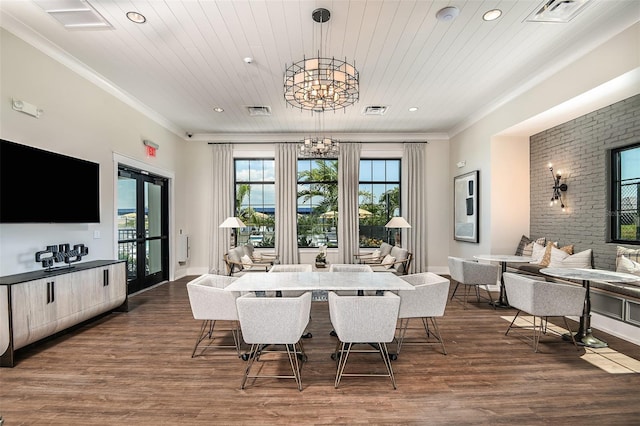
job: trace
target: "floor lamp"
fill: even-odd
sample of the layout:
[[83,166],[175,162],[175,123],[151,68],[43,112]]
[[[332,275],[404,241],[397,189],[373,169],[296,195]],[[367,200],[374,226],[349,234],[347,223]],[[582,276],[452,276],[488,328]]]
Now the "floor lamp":
[[402,217],[393,217],[385,226],[385,228],[396,228],[395,237],[395,245],[401,248],[401,239],[400,228],[411,228],[411,225]]
[[242,228],[246,226],[239,218],[235,217],[229,217],[219,225],[219,228],[232,228],[233,243],[233,247],[237,247],[237,232],[234,230],[237,228]]

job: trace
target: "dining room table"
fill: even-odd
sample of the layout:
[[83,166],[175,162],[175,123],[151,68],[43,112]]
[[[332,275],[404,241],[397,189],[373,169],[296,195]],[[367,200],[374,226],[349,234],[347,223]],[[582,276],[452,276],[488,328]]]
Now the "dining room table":
[[[606,281],[612,283],[620,283],[633,282],[638,280],[638,276],[631,274],[597,269],[575,268],[544,268],[539,271],[544,275],[567,280],[577,280],[582,281],[582,285],[586,289],[583,312],[580,318],[578,331],[575,336],[578,343],[584,346],[592,348],[604,348],[608,347],[608,343],[592,335],[591,323],[591,313],[590,284],[592,280]],[[568,335],[565,338],[570,339]]]
[[391,272],[317,272],[283,272],[277,273],[257,272],[243,275],[226,287],[225,291],[248,292],[301,291],[312,291],[316,290],[331,291],[365,291],[369,290],[382,291],[414,290],[414,286]]
[[497,301],[492,302],[495,307],[505,308],[509,308],[508,298],[505,287],[503,275],[507,268],[507,263],[528,263],[532,261],[532,258],[528,256],[512,255],[486,254],[474,255],[474,259],[495,262],[499,262],[501,266],[500,285],[500,290],[499,297]]

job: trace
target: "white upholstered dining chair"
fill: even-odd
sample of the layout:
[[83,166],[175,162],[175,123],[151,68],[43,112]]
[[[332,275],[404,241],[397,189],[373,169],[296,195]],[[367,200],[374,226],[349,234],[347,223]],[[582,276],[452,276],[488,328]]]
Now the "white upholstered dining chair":
[[[403,276],[402,279],[413,285],[416,290],[403,290],[397,292],[400,299],[400,305],[398,317],[400,324],[396,354],[399,354],[403,344],[412,345],[430,345],[435,343],[429,340],[432,335],[436,343],[441,345],[443,354],[447,355],[445,346],[437,324],[436,317],[442,317],[445,311],[450,284],[449,280],[433,273],[427,272]],[[404,342],[410,319],[420,319],[426,334],[426,340],[420,341],[413,340]],[[430,321],[432,327],[428,326]]]
[[481,299],[479,291],[479,287],[485,287],[489,302],[495,307],[488,285],[496,285],[498,279],[499,267],[491,264],[485,264],[450,256],[448,259],[448,263],[451,279],[457,282],[450,299],[453,300],[460,285],[464,286],[463,307],[465,310],[467,306],[467,298],[470,288],[474,288],[478,303]]
[[[244,341],[251,345],[248,361],[242,381],[241,388],[244,389],[248,378],[291,378],[295,379],[298,389],[302,391],[301,370],[301,364],[306,358],[302,344],[301,337],[309,321],[311,302],[311,293],[307,292],[298,297],[256,297],[252,294],[247,294],[237,299],[237,310]],[[264,353],[277,351],[266,350],[269,345],[284,345],[292,371],[292,375],[269,374],[251,374],[252,368]]]
[[[336,375],[334,386],[338,387],[343,376],[368,376],[389,377],[395,390],[396,383],[387,346],[388,343],[393,341],[397,322],[400,303],[400,297],[390,292],[386,292],[381,296],[340,296],[333,292],[328,293],[330,319],[338,338],[335,354],[337,365]],[[380,354],[388,374],[379,374],[345,373],[345,368],[351,352],[375,352]],[[375,349],[361,350],[352,350],[354,344],[368,344]]]
[[[562,317],[564,324],[573,343],[578,348],[574,336],[566,320],[566,316],[581,316],[583,311],[586,289],[575,285],[544,281],[542,277],[535,277],[506,272],[504,276],[505,287],[508,295],[510,306],[519,310],[505,333],[506,336],[513,328],[521,328],[533,330],[533,337],[532,337],[534,352],[537,352],[541,335],[548,331],[547,322],[547,317]],[[522,311],[533,316],[533,325],[515,325],[517,319]],[[540,322],[536,323],[538,317]]]
[[[237,279],[237,278],[212,274],[205,274],[191,281],[186,285],[191,308],[194,319],[203,321],[191,356],[195,356],[197,348],[203,340],[209,338],[209,344],[203,349],[201,353],[209,347],[234,347],[240,356],[241,338],[239,334],[238,319],[236,307],[236,300],[241,293],[225,291],[225,287]],[[219,344],[215,341],[223,340],[222,334],[228,331],[217,328],[219,337],[214,337],[214,328],[219,321],[231,322],[231,333],[235,345]]]

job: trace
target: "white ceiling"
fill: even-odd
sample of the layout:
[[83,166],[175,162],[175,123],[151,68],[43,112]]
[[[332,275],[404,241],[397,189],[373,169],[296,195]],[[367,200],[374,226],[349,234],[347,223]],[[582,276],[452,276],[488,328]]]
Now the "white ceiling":
[[[180,135],[194,133],[193,140],[223,140],[236,141],[293,139],[317,129],[321,116],[325,132],[341,138],[380,140],[427,138],[453,134],[502,103],[550,75],[640,19],[640,2],[636,0],[594,0],[570,23],[525,23],[526,18],[545,2],[541,0],[308,0],[137,0],[89,1],[114,28],[106,30],[67,30],[33,1],[4,0],[0,1],[0,25],[33,44],[137,106]],[[360,101],[344,110],[316,115],[287,106],[282,95],[285,65],[316,53],[319,48],[319,24],[312,21],[311,12],[319,6],[331,10],[331,20],[323,26],[326,55],[354,61],[360,73]],[[452,22],[437,21],[435,12],[446,6],[457,6],[461,14]],[[273,114],[268,117],[250,117],[246,106],[270,106]],[[370,105],[389,106],[385,116],[364,116],[361,110]],[[482,13],[499,7],[504,14],[495,22],[483,22]],[[131,23],[124,13],[137,10],[148,18],[145,24]],[[215,105],[224,108],[223,114],[212,111]],[[246,56],[254,59],[249,65],[243,61]],[[409,112],[408,107],[419,107],[418,112]]]

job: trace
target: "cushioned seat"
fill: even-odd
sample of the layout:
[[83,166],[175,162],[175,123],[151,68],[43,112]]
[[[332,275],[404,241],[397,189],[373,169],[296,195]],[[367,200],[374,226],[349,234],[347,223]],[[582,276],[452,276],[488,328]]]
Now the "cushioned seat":
[[[428,272],[408,275],[401,278],[414,286],[415,290],[407,290],[398,291],[398,295],[401,299],[398,317],[400,321],[400,332],[398,337],[397,351],[399,355],[403,344],[420,345],[429,345],[434,343],[428,339],[433,335],[436,344],[440,344],[443,352],[446,356],[446,350],[435,318],[444,315],[450,284],[449,280],[433,273]],[[426,333],[426,340],[418,341],[404,342],[410,319],[421,319],[423,327]],[[429,320],[433,327],[432,331],[429,326]]]
[[[220,275],[206,274],[187,283],[188,296],[194,319],[202,320],[202,325],[191,356],[194,357],[199,344],[206,338],[210,340],[209,344],[203,351],[210,347],[234,347],[239,355],[241,342],[239,334],[236,301],[240,294],[236,292],[225,291],[224,288],[235,280],[235,278]],[[214,328],[217,321],[230,321],[232,325],[231,333],[234,341],[234,345],[214,344]]]
[[[518,311],[505,334],[506,336],[512,328],[524,328],[533,330],[533,340],[534,352],[537,352],[541,334],[547,332],[547,318],[557,316],[562,318],[576,349],[577,345],[566,320],[566,316],[581,316],[583,311],[586,289],[582,287],[572,285],[546,281],[518,274],[506,272],[503,277],[510,305]],[[533,315],[533,326],[514,326],[515,322],[521,312]],[[540,323],[535,322],[540,317]]]
[[452,280],[456,281],[456,286],[451,296],[452,301],[460,284],[464,285],[465,291],[463,297],[463,306],[466,310],[468,290],[472,287],[474,288],[478,302],[480,301],[479,287],[484,287],[487,293],[489,302],[493,304],[491,295],[488,285],[497,285],[499,267],[491,264],[484,264],[455,257],[448,257],[448,262],[450,273]]
[[[311,293],[308,292],[298,297],[256,297],[252,294],[247,294],[237,299],[237,310],[244,341],[251,345],[247,364],[241,386],[244,390],[248,378],[291,378],[295,379],[298,389],[302,391],[301,370],[301,364],[306,358],[301,341],[301,337],[309,321],[311,302]],[[267,350],[267,345],[284,345],[292,371],[292,375],[268,374],[252,375],[251,370],[254,365]]]
[[371,265],[373,272],[391,272],[397,275],[406,275],[408,273],[412,259],[412,254],[406,249],[394,246],[391,250],[388,256],[385,256],[380,264]]
[[[396,384],[386,343],[393,341],[397,322],[400,303],[400,297],[390,292],[386,292],[381,296],[340,296],[333,292],[328,293],[330,319],[339,340],[337,344],[335,353],[337,364],[336,376],[334,386],[338,387],[342,377],[353,376],[378,376],[390,378],[394,389],[396,389]],[[381,355],[388,374],[376,374],[344,373],[349,354],[353,352],[375,352]],[[369,344],[376,349],[352,351],[353,344]]]

